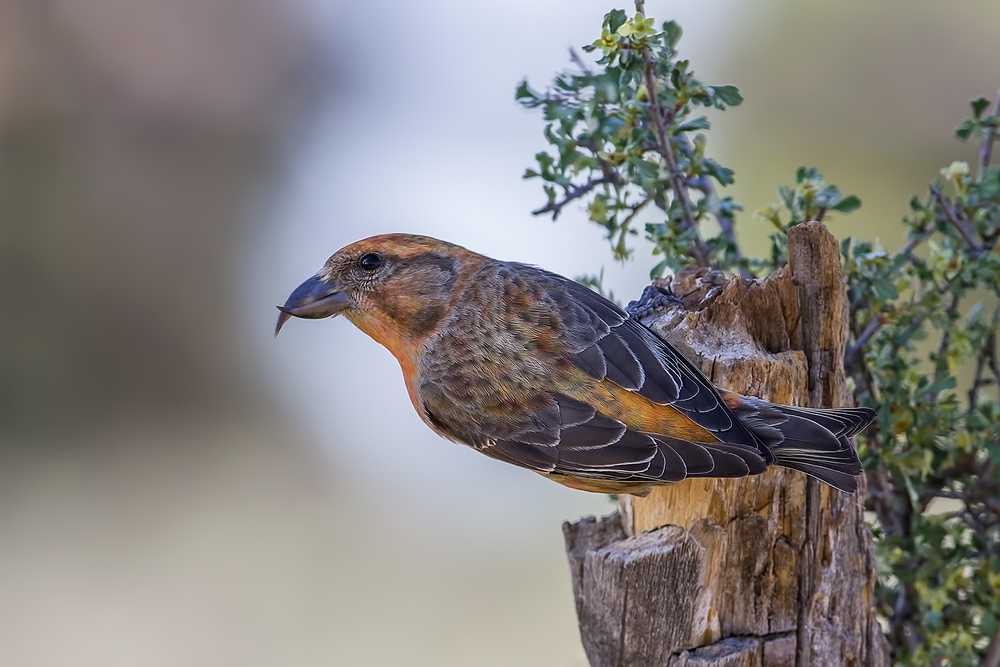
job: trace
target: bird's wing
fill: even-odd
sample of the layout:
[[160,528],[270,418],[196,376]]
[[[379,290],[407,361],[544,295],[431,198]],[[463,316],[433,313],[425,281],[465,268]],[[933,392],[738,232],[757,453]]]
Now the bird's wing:
[[576,340],[578,349],[571,359],[575,365],[595,379],[606,380],[658,404],[672,406],[725,443],[755,448],[769,464],[773,461],[772,455],[727,406],[717,390],[704,374],[660,336],[637,321],[616,305],[590,289],[573,281],[553,275],[570,299],[561,307],[565,310],[586,310],[601,323],[596,327],[579,315],[563,317],[564,326],[586,327],[585,331],[569,335]]
[[529,430],[483,442],[475,448],[495,458],[544,473],[599,480],[677,482],[689,476],[738,477],[764,472],[766,462],[753,451],[724,444],[702,445],[662,435],[642,432],[628,428],[622,422],[602,414],[589,404],[561,394],[553,394],[546,409],[536,413],[540,417]]

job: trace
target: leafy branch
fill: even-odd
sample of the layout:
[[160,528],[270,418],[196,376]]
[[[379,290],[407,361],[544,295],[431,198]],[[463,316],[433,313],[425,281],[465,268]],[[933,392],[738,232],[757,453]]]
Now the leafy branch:
[[[616,259],[623,260],[632,255],[627,239],[636,234],[638,217],[651,209],[659,212],[646,220],[645,233],[663,259],[651,272],[655,275],[688,263],[739,270],[749,275],[734,229],[734,213],[741,208],[730,197],[718,198],[715,187],[732,184],[732,172],[705,155],[705,136],[696,132],[710,128],[706,116],[691,117],[698,105],[723,110],[743,102],[735,86],[707,86],[695,79],[686,62],[677,58],[676,46],[682,32],[675,22],[665,22],[657,32],[653,19],[643,16],[641,1],[634,17],[616,9],[605,16],[601,37],[583,50],[600,55],[592,69],[575,53],[570,54],[579,71],[560,74],[546,93],[538,93],[522,81],[515,96],[525,108],[541,108],[546,122],[545,137],[555,150],[536,154],[537,168],[525,171],[525,177],[542,179],[548,202],[533,213],[551,214],[554,221],[570,202],[585,202],[590,220],[605,228]],[[719,239],[705,240],[699,224],[711,215],[723,231]]]
[[[989,163],[1000,110],[1000,94],[992,115],[985,97],[971,101],[972,115],[955,130],[959,139],[980,138],[980,164],[975,177],[966,163],[956,162],[941,171],[942,179],[930,185],[925,199],[912,198],[907,243],[894,255],[848,238],[842,245],[851,309],[850,321],[854,342],[844,363],[861,402],[879,409],[879,419],[863,440],[870,489],[866,505],[877,516],[879,566],[878,603],[887,621],[894,658],[901,664],[973,664],[1000,640],[1000,501],[1000,406],[995,395],[984,400],[983,389],[1000,386],[997,364],[997,331],[1000,324],[1000,262],[996,245],[1000,232],[1000,171]],[[965,370],[973,370],[964,406],[957,390]],[[963,317],[963,303],[976,298]],[[992,314],[985,316],[987,302],[993,301]],[[950,502],[947,512],[934,509]]]
[[[1000,368],[997,345],[1000,322],[1000,170],[990,163],[1000,129],[1000,92],[994,104],[984,97],[970,101],[972,114],[955,129],[958,139],[980,141],[975,175],[966,162],[951,163],[921,197],[911,198],[906,243],[893,253],[869,241],[844,238],[841,248],[849,308],[850,339],[844,366],[858,403],[877,408],[878,420],[859,441],[868,480],[867,509],[873,512],[879,572],[875,600],[897,664],[1000,664]],[[698,106],[726,110],[744,101],[735,86],[708,86],[698,81],[675,50],[682,30],[670,20],[656,29],[638,1],[633,17],[617,9],[605,15],[600,38],[583,49],[600,57],[590,66],[574,52],[570,54],[579,71],[560,74],[544,94],[521,82],[516,97],[524,107],[542,109],[551,151],[536,154],[537,168],[527,170],[524,177],[541,179],[548,202],[533,213],[557,218],[566,206],[578,201],[607,233],[616,260],[627,259],[639,219],[660,260],[651,271],[652,278],[690,263],[735,272],[747,277],[767,274],[787,263],[787,231],[798,224],[856,210],[862,202],[826,182],[816,168],[799,168],[792,186],[778,188],[779,202],[756,212],[756,218],[773,226],[769,258],[747,259],[739,249],[735,219],[742,206],[715,191],[733,183],[734,173],[705,154],[708,118],[693,115]],[[700,224],[713,217],[720,233],[706,237]],[[600,277],[586,279],[599,288]]]

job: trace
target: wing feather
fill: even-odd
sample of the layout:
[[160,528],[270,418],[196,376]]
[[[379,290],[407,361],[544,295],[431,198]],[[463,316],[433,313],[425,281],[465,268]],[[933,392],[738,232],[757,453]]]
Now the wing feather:
[[[738,420],[722,399],[719,392],[697,368],[666,341],[599,294],[578,283],[554,276],[574,298],[572,303],[587,308],[609,328],[607,335],[592,331],[569,335],[570,339],[590,340],[597,335],[596,345],[589,344],[573,356],[572,360],[581,370],[598,379],[606,379],[653,402],[677,408],[698,425],[713,433],[724,442],[753,448],[769,464],[774,458],[760,440]],[[597,360],[594,347],[604,358],[605,374],[599,374],[601,363]],[[630,365],[633,359],[639,364],[641,375]],[[574,321],[583,322],[584,318],[576,317]]]
[[598,342],[598,348],[604,358],[606,370],[605,378],[627,389],[641,392],[646,382],[646,374],[640,361],[636,354],[617,331],[612,331]]

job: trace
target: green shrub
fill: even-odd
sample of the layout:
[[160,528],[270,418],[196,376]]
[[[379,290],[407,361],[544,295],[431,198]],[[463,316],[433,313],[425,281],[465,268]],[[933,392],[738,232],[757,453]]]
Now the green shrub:
[[[971,102],[972,114],[955,131],[959,139],[980,141],[979,165],[956,162],[946,168],[923,196],[911,199],[905,246],[891,253],[870,242],[847,238],[841,244],[852,334],[844,364],[859,403],[877,408],[878,420],[859,440],[868,482],[867,508],[871,513],[878,561],[877,606],[896,663],[973,665],[985,654],[991,637],[1000,636],[1000,407],[996,394],[1000,376],[996,354],[1000,287],[1000,169],[989,166],[1000,114],[984,97]],[[546,92],[537,92],[522,81],[515,95],[524,107],[542,109],[550,151],[536,154],[536,165],[524,177],[542,180],[547,202],[534,213],[556,217],[573,201],[586,207],[591,221],[605,228],[615,259],[630,258],[629,238],[639,233],[639,218],[659,260],[651,270],[652,278],[687,264],[711,266],[750,278],[764,275],[786,263],[787,230],[796,224],[858,209],[862,202],[825,183],[816,168],[799,168],[792,186],[778,188],[779,202],[756,213],[756,217],[774,226],[768,258],[744,257],[734,230],[741,206],[717,191],[733,182],[734,173],[706,154],[707,117],[695,114],[700,107],[726,110],[743,102],[737,87],[703,85],[675,50],[682,30],[672,21],[655,28],[653,19],[615,9],[605,16],[601,36],[583,50],[600,56],[592,66],[573,54],[576,71],[559,74]],[[706,220],[714,220],[715,236],[704,234]]]

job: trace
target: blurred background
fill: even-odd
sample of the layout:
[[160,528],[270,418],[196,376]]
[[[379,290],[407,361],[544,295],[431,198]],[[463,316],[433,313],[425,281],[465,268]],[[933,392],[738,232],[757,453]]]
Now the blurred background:
[[[641,244],[632,263],[614,265],[599,229],[573,210],[555,224],[529,215],[544,200],[538,183],[519,178],[543,144],[541,118],[514,105],[513,90],[523,76],[540,89],[568,62],[567,48],[592,42],[610,5],[592,0],[493,3],[425,2],[346,3],[329,0],[0,0],[0,664],[17,666],[318,665],[583,665],[559,523],[613,509],[605,497],[572,491],[439,439],[418,422],[392,356],[343,321],[291,322],[274,341],[275,305],[340,246],[370,234],[399,230],[439,236],[500,258],[532,262],[571,276],[599,272],[623,301],[639,295],[652,263]],[[731,193],[747,207],[738,228],[748,250],[762,252],[768,230],[750,216],[805,163],[865,202],[860,212],[829,222],[834,234],[879,237],[890,250],[899,244],[907,200],[954,159],[972,159],[973,149],[951,139],[971,97],[995,94],[1000,82],[996,45],[1000,5],[989,0],[950,3],[901,0],[651,2],[646,13],[684,26],[681,48],[705,83],[736,83],[747,100],[741,108],[715,116],[708,150],[737,174]]]

